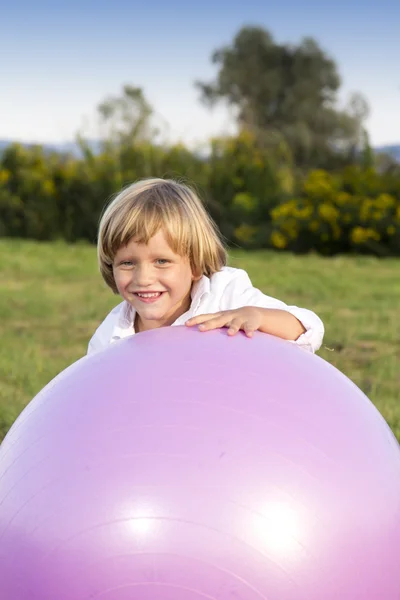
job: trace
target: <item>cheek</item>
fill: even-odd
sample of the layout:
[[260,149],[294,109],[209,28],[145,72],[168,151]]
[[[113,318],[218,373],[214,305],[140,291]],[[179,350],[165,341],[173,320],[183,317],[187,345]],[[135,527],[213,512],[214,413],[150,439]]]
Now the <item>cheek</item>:
[[177,294],[180,296],[186,294],[190,291],[193,281],[191,270],[186,265],[181,267],[172,270],[172,269],[159,274],[159,282],[169,289],[170,293]]
[[191,270],[186,268],[182,270],[178,277],[178,279],[181,290],[185,292],[185,293],[189,292],[191,288],[193,283],[193,279],[192,275]]
[[118,289],[122,289],[130,282],[131,278],[129,272],[122,272],[118,270],[114,271],[114,278],[116,285]]

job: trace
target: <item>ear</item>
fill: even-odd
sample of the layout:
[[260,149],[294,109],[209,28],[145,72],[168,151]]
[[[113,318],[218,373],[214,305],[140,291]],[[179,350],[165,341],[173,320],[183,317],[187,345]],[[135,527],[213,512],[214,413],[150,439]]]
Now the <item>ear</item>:
[[195,274],[192,270],[192,281],[195,282],[199,281],[202,277],[203,276],[202,273],[198,274]]

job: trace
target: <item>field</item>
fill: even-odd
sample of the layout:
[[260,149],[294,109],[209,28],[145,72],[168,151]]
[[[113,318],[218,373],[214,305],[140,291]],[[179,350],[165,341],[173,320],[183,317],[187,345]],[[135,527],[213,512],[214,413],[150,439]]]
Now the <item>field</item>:
[[[87,245],[68,246],[62,243],[42,244],[31,242],[2,240],[0,244],[0,441],[22,409],[42,387],[59,372],[85,353],[89,338],[109,309],[120,301],[104,285],[97,271],[95,248]],[[323,319],[326,329],[324,345],[319,354],[351,378],[374,402],[400,440],[400,320],[399,315],[400,293],[400,260],[380,260],[367,257],[340,257],[331,259],[314,256],[301,257],[268,252],[250,252],[232,251],[230,265],[246,268],[255,285],[267,293],[289,303],[313,309]]]

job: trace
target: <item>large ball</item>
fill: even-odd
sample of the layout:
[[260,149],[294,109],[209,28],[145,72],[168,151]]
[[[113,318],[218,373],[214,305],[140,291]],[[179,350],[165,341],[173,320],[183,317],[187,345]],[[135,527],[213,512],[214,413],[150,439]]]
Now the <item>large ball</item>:
[[225,330],[203,333],[179,326],[136,335],[98,354],[80,360],[55,379],[26,408],[7,435],[0,452],[0,583],[2,600],[364,600],[400,600],[400,452],[397,442],[378,411],[356,386],[329,364],[291,343],[258,333],[252,340],[241,334],[229,338]]

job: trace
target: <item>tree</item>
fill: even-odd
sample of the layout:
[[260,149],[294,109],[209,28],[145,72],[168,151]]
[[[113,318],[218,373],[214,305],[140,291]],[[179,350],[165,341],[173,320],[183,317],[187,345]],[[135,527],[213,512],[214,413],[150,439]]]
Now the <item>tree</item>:
[[221,100],[226,101],[234,110],[239,128],[251,130],[263,144],[284,139],[291,147],[296,163],[305,166],[322,166],[338,149],[346,151],[353,147],[355,136],[360,137],[360,126],[361,100],[366,105],[359,95],[353,100],[358,102],[357,107],[353,105],[354,112],[336,109],[336,95],[340,85],[340,78],[334,61],[310,38],[304,38],[298,46],[282,45],[275,42],[269,32],[259,27],[244,27],[238,33],[231,44],[213,52],[212,61],[219,69],[216,79],[209,83],[197,82],[203,103],[210,106]]
[[[103,157],[103,165],[117,188],[123,185],[126,181],[136,179],[139,173],[143,176],[148,176],[154,172],[154,164],[159,159],[155,143],[157,135],[161,133],[160,127],[156,126],[156,117],[141,88],[125,84],[120,95],[107,97],[97,106],[98,132],[95,150],[99,150]],[[87,140],[83,134],[78,134],[78,142],[82,153],[87,163],[97,168],[98,164],[92,144]]]
[[156,135],[157,129],[152,125],[151,118],[154,111],[146,99],[141,88],[125,85],[121,96],[110,97],[101,102],[98,107],[103,139],[114,142],[118,145],[130,144],[134,141],[150,140]]

